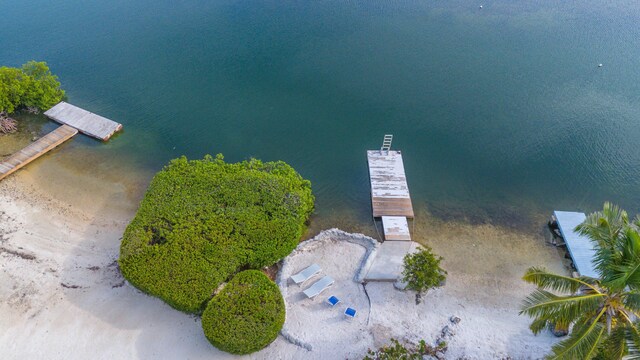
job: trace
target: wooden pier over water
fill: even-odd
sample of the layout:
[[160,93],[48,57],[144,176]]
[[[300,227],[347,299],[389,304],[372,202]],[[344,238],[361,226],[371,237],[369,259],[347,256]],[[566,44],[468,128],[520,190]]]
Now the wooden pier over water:
[[367,155],[369,169],[371,186],[373,217],[390,216],[401,216],[409,218],[413,218],[414,214],[410,195],[407,183],[401,151],[383,150],[368,150]]
[[390,150],[392,135],[386,135],[381,150],[367,150],[367,157],[370,175],[372,210],[374,219],[381,218],[384,235],[384,240],[377,252],[364,280],[369,281],[395,281],[401,277],[404,257],[416,248],[417,244],[411,240],[411,235],[409,230],[408,219],[414,218],[414,213],[405,174],[404,165],[401,152]]
[[1,163],[0,161],[0,180],[21,168],[50,150],[61,144],[78,133],[78,130],[66,125],[64,125],[57,128],[51,132],[17,152],[11,155]]
[[68,125],[75,128],[82,133],[106,142],[115,132],[122,130],[122,125],[116,122],[70,104],[63,101],[54,106],[43,114],[61,124]]
[[61,144],[70,139],[79,132],[104,141],[108,140],[114,133],[122,129],[122,125],[113,121],[72,105],[65,102],[61,102],[44,113],[48,117],[62,124],[62,125],[19,151],[11,155],[0,163],[0,180],[11,174]]

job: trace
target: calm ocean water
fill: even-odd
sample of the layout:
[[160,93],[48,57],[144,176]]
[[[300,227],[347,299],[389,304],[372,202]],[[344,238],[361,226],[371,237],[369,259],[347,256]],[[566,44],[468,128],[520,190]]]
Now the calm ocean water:
[[[46,60],[67,91],[70,102],[124,123],[126,131],[105,145],[86,138],[76,138],[73,144],[115,162],[125,158],[144,171],[157,171],[168,159],[184,154],[192,158],[223,152],[230,162],[255,157],[265,160],[285,160],[313,182],[319,219],[346,213],[363,222],[370,221],[369,198],[365,150],[379,147],[384,133],[394,133],[394,148],[402,149],[415,207],[439,216],[511,224],[526,223],[528,218],[557,209],[593,211],[609,199],[635,213],[640,210],[640,4],[636,1],[463,1],[177,1],[105,1],[0,1],[4,24],[0,28],[0,65],[17,66],[31,59]],[[88,161],[87,172],[100,164]]]

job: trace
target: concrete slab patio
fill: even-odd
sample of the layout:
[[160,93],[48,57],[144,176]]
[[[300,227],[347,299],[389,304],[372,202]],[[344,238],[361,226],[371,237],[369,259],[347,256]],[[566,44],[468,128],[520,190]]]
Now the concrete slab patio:
[[396,281],[401,275],[403,267],[403,260],[405,255],[413,251],[417,248],[418,244],[412,241],[386,241],[380,245],[379,251],[377,251],[376,256],[364,280],[367,281]]

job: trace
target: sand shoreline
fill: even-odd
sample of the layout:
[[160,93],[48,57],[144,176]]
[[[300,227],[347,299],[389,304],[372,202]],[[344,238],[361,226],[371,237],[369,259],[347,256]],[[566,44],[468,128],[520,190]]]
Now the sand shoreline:
[[[199,318],[178,312],[157,299],[145,295],[125,282],[116,267],[121,235],[137,206],[137,197],[128,195],[126,185],[86,177],[63,179],[75,182],[74,189],[52,193],[50,184],[44,184],[48,174],[32,166],[0,182],[0,329],[0,348],[5,359],[37,358],[60,359],[107,358],[237,358],[212,347],[202,335]],[[434,342],[452,314],[462,319],[450,344],[446,358],[540,358],[556,339],[546,334],[535,337],[527,330],[528,319],[516,316],[519,302],[531,289],[518,279],[527,266],[543,264],[557,271],[563,271],[561,259],[530,236],[516,236],[491,226],[451,225],[428,220],[416,227],[416,239],[428,244],[445,257],[444,266],[450,273],[445,288],[430,292],[421,306],[414,305],[412,294],[394,290],[392,284],[368,284],[367,291],[372,298],[371,322],[367,325],[360,324],[359,331],[342,339],[323,339],[321,335],[299,330],[305,318],[299,307],[289,309],[287,321],[298,321],[287,325],[288,332],[313,345],[313,352],[290,343],[282,336],[265,349],[246,358],[359,358],[369,347],[380,346],[391,336],[412,341],[423,339]],[[349,288],[356,289],[352,301],[366,308],[353,281],[358,264],[351,262],[349,253],[367,251],[352,242],[347,244],[325,232],[320,235],[328,245],[316,247],[319,255],[326,254],[327,266],[343,276],[343,297],[350,298]],[[305,306],[325,315],[321,300]],[[293,255],[286,263],[297,264],[303,259]],[[325,321],[339,321],[334,313]],[[338,340],[346,342],[341,346],[333,345]]]

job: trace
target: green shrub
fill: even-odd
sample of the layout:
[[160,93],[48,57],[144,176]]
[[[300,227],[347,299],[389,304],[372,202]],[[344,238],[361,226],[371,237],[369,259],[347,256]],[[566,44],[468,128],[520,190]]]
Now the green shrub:
[[209,302],[202,316],[202,325],[206,337],[214,346],[221,350],[236,354],[247,354],[260,350],[275,340],[285,321],[285,304],[279,289],[265,274],[256,270],[248,270],[239,273]]
[[305,229],[305,223],[313,209],[314,200],[309,181],[304,179],[284,162],[262,162],[256,159],[233,164],[225,163],[219,154],[215,159],[209,156],[202,160],[188,160],[184,157],[173,160],[153,178],[136,215],[125,231],[121,245],[119,263],[123,274],[128,281],[143,291],[161,298],[176,309],[199,314],[217,287],[241,269],[254,269],[271,265],[287,255],[294,249]]
[[20,108],[27,107],[42,110],[46,110],[62,100],[65,96],[65,92],[61,88],[56,76],[51,73],[46,63],[44,62],[29,61],[20,68],[0,67],[0,112],[11,113]]
[[[446,272],[439,267],[442,257],[434,255],[429,247],[422,247],[416,252],[408,254],[404,258],[403,281],[407,283],[407,289],[414,290],[421,294],[432,288],[439,286],[446,278]],[[419,297],[416,299],[419,301]]]
[[440,350],[440,347],[434,348],[426,344],[425,340],[421,340],[417,345],[409,344],[403,344],[391,337],[391,344],[383,346],[376,350],[369,349],[363,360],[422,360],[425,355],[435,355],[436,351]]

